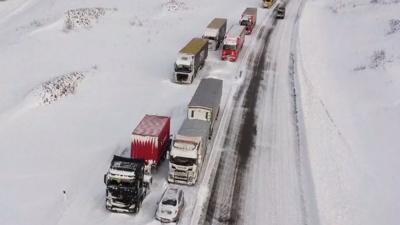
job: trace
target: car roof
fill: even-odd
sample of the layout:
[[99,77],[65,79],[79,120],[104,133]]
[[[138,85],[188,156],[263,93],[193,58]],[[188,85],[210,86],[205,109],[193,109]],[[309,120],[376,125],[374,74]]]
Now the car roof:
[[181,192],[181,189],[179,189],[174,187],[171,187],[167,188],[162,198],[163,200],[170,199],[177,199],[178,197],[179,192]]

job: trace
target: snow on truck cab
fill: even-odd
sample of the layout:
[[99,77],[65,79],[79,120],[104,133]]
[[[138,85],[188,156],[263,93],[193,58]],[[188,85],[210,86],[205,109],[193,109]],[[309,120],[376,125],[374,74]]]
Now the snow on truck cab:
[[242,14],[239,24],[246,27],[246,34],[251,34],[256,24],[257,16],[257,8],[246,8],[244,12]]
[[206,59],[208,55],[208,40],[200,38],[193,38],[185,47],[180,50],[177,59],[175,63],[174,80],[177,83],[192,83],[194,78],[197,74],[198,70],[200,70],[204,64]]
[[129,158],[122,157],[114,155],[109,170],[104,176],[104,182],[106,186],[106,209],[116,212],[136,213],[139,212],[140,208],[149,188],[148,178],[146,179],[144,164],[145,164],[144,160],[136,160]]
[[245,27],[243,26],[237,25],[233,25],[227,33],[223,42],[223,47],[221,59],[223,60],[236,61],[238,57],[245,40]]
[[208,41],[208,48],[212,50],[217,50],[222,42],[226,33],[227,19],[223,18],[214,18],[209,24],[206,29],[202,37],[203,39],[207,39]]

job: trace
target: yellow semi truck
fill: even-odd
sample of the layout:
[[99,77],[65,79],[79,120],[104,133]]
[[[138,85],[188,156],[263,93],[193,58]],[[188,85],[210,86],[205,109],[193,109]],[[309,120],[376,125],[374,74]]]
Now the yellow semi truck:
[[273,6],[276,1],[277,0],[263,0],[263,7],[265,8],[269,8]]

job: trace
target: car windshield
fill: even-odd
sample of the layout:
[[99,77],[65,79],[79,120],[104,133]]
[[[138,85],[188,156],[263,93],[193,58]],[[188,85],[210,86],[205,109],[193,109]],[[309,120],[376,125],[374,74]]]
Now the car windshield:
[[177,204],[177,203],[176,199],[164,199],[162,202],[163,205],[167,205],[176,206]]
[[196,159],[191,158],[177,157],[171,157],[170,162],[171,160],[171,163],[184,166],[190,166],[195,164],[196,163]]
[[223,48],[224,49],[236,50],[236,45],[224,45]]

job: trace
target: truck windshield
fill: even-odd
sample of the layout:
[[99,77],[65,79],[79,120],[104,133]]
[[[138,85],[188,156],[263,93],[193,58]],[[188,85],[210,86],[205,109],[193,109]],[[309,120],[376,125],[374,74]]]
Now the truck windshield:
[[215,40],[216,40],[216,37],[208,36],[203,36],[204,39]]
[[236,49],[236,45],[226,45],[226,43],[223,47],[223,49],[237,50]]
[[170,162],[171,160],[171,163],[183,166],[190,166],[195,164],[196,163],[196,159],[191,158],[177,157],[171,157]]
[[191,71],[191,67],[187,65],[175,64],[175,71],[178,72],[185,72],[190,73]]
[[110,179],[107,181],[107,185],[112,186],[123,187],[127,187],[132,186],[134,182],[133,180],[117,179]]
[[247,26],[249,22],[246,20],[241,20],[240,23],[241,26]]
[[173,143],[173,147],[180,149],[189,150],[195,150],[197,146],[196,144],[192,142],[178,141],[174,141]]

